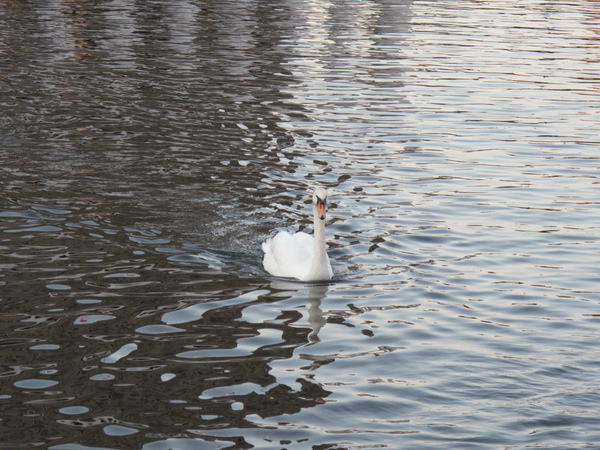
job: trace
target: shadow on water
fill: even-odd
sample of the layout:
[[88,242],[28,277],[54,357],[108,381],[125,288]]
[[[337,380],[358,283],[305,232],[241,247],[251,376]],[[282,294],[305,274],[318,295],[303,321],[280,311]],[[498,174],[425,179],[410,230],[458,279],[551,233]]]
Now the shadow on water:
[[244,318],[246,309],[263,309],[278,298],[257,274],[257,239],[273,227],[276,217],[269,220],[270,198],[286,187],[272,181],[296,168],[292,135],[278,124],[291,115],[302,117],[302,106],[287,104],[283,89],[295,81],[280,47],[291,12],[287,5],[188,2],[143,4],[92,2],[45,5],[5,2],[0,38],[10,62],[2,66],[2,81],[12,96],[3,99],[3,116],[0,131],[2,176],[1,227],[3,329],[2,350],[2,442],[26,442],[63,448],[62,443],[75,442],[82,446],[134,447],[146,442],[185,436],[206,441],[230,442],[249,448],[242,438],[211,438],[211,429],[248,428],[247,416],[274,417],[323,403],[329,392],[307,378],[298,378],[294,390],[269,374],[271,361],[289,358],[310,340],[310,326],[291,327],[303,314],[288,310],[266,322],[264,317]]
[[[19,442],[24,433],[44,417],[49,419],[37,439],[44,439],[60,432],[68,440],[76,438],[83,445],[111,445],[112,439],[119,437],[120,446],[136,447],[137,433],[144,432],[152,440],[180,435],[201,435],[200,439],[211,441],[211,429],[248,428],[247,416],[264,418],[293,413],[323,403],[330,393],[308,378],[296,377],[294,389],[271,374],[273,362],[291,358],[295,350],[313,341],[325,321],[317,305],[326,294],[327,286],[309,286],[304,294],[303,285],[277,282],[268,286],[262,278],[229,274],[183,251],[166,259],[147,236],[133,230],[124,231],[109,223],[71,222],[63,210],[58,217],[48,217],[50,225],[42,224],[40,214],[3,214],[3,235],[12,234],[14,252],[4,255],[13,263],[4,265],[5,280],[2,285],[3,327],[11,335],[1,339],[3,370],[0,376],[9,382],[3,390],[0,401],[10,407],[3,416],[3,442]],[[299,303],[288,309],[273,309],[273,304],[293,297]],[[299,324],[307,307],[308,324]],[[71,243],[87,241],[80,250]],[[245,446],[241,437],[232,442]],[[40,222],[35,227],[25,221]]]

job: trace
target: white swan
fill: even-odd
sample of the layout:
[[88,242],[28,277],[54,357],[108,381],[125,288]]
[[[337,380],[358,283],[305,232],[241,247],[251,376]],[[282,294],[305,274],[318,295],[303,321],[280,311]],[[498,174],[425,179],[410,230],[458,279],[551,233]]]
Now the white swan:
[[285,231],[281,231],[271,238],[262,243],[262,248],[264,252],[263,263],[265,270],[275,277],[294,278],[304,281],[316,281],[331,280],[333,273],[327,252],[325,237],[325,227],[327,192],[325,188],[319,187],[314,190],[313,197],[314,238],[306,233],[299,232],[292,234]]

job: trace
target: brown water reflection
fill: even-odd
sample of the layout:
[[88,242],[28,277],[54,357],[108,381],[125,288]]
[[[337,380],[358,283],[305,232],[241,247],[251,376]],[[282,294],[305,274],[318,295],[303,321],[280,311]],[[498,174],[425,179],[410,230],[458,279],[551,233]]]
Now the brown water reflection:
[[[261,231],[254,228],[240,231],[231,225],[265,202],[261,184],[266,172],[288,151],[288,169],[294,171],[291,135],[278,126],[282,113],[302,115],[302,107],[285,105],[281,88],[294,80],[281,64],[281,26],[290,11],[256,3],[240,8],[238,2],[200,5],[192,2],[140,4],[125,2],[64,2],[50,6],[5,2],[2,41],[11,62],[3,68],[3,80],[11,97],[4,99],[2,170],[6,174],[3,200],[4,282],[2,288],[5,330],[12,330],[3,342],[3,376],[9,383],[3,390],[3,441],[21,443],[27,430],[33,441],[47,444],[77,441],[80,445],[105,446],[138,447],[142,432],[144,441],[198,433],[210,441],[211,428],[247,428],[246,415],[265,417],[288,414],[322,403],[330,392],[302,378],[298,391],[287,387],[269,374],[271,360],[290,358],[295,348],[306,344],[310,328],[288,326],[303,316],[285,314],[268,325],[241,319],[245,307],[272,301],[269,289],[254,293],[265,281],[220,270],[218,256],[208,263],[171,246],[172,234],[165,236],[158,229],[184,232],[209,249],[230,250],[246,248]],[[59,380],[51,389],[21,388],[17,380]],[[268,332],[280,335],[239,353],[242,343]],[[169,324],[177,311],[184,323]],[[200,316],[185,312],[204,306]],[[84,412],[70,419],[69,408]],[[243,437],[232,440],[242,446]],[[163,263],[171,254],[172,264]]]
[[[13,174],[11,189],[22,183],[38,184],[41,190],[53,193],[50,198],[93,199],[129,225],[149,222],[170,226],[177,224],[186,232],[198,232],[209,246],[216,240],[233,240],[238,236],[223,236],[201,231],[208,229],[229,229],[230,207],[247,212],[260,205],[261,180],[294,139],[278,125],[286,96],[280,90],[294,79],[282,65],[281,28],[268,25],[282,21],[287,12],[253,3],[243,10],[234,2],[204,7],[185,1],[175,5],[90,2],[62,2],[59,7],[8,3],[7,29],[1,34],[5,48],[15,59],[2,70],[10,99],[4,119],[3,145],[6,151],[2,167]],[[301,114],[301,107],[285,105],[285,114]],[[289,170],[294,170],[293,153],[289,153]],[[230,196],[232,190],[243,195]]]
[[[4,442],[20,442],[27,431],[42,426],[37,437],[49,445],[53,435],[77,439],[83,445],[111,445],[110,429],[118,433],[120,446],[135,447],[140,443],[137,431],[151,431],[150,435],[171,437],[192,428],[210,436],[211,428],[246,428],[246,415],[269,417],[294,413],[323,402],[330,392],[309,380],[300,378],[298,391],[285,386],[269,373],[271,361],[290,358],[297,347],[307,345],[311,328],[291,326],[303,316],[289,311],[266,323],[244,317],[246,308],[263,307],[280,298],[284,291],[268,289],[263,279],[224,273],[207,266],[191,255],[176,252],[175,263],[164,266],[164,255],[154,249],[152,239],[145,232],[145,244],[132,244],[140,235],[132,230],[126,233],[109,223],[67,222],[72,217],[63,211],[55,215],[3,213],[3,235],[10,234],[11,253],[4,244],[3,287],[3,328],[10,332],[1,342],[3,370],[0,376],[8,382],[2,391]],[[59,412],[66,407],[84,407],[89,412],[70,419]],[[44,388],[43,379],[57,383],[50,389]],[[86,243],[80,249],[70,243]]]

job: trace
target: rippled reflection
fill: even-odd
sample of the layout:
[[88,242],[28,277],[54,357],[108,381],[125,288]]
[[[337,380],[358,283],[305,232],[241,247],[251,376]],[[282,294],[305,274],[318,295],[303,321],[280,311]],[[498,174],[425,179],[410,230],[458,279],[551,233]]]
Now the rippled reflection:
[[[578,447],[600,443],[597,415],[598,223],[598,8],[593,0],[574,3],[530,0],[501,2],[397,1],[176,2],[66,1],[50,2],[0,2],[1,97],[0,140],[0,349],[0,426],[4,445],[52,448],[360,448]],[[330,284],[306,284],[270,278],[261,268],[260,243],[277,228],[310,231],[308,187],[318,183],[330,188],[329,253],[336,275]]]

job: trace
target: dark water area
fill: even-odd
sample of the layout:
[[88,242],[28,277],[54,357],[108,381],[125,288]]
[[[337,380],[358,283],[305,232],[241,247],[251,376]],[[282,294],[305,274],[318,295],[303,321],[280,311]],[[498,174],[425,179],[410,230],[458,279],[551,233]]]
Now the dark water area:
[[[600,448],[600,330],[600,137],[600,2],[549,2],[532,0],[501,2],[400,1],[314,2],[90,1],[0,2],[0,448],[119,449],[271,448],[275,449],[428,448]],[[262,269],[260,244],[277,229],[310,231],[310,188],[318,183],[330,188],[328,244],[335,275],[331,283],[313,284],[274,279]]]

